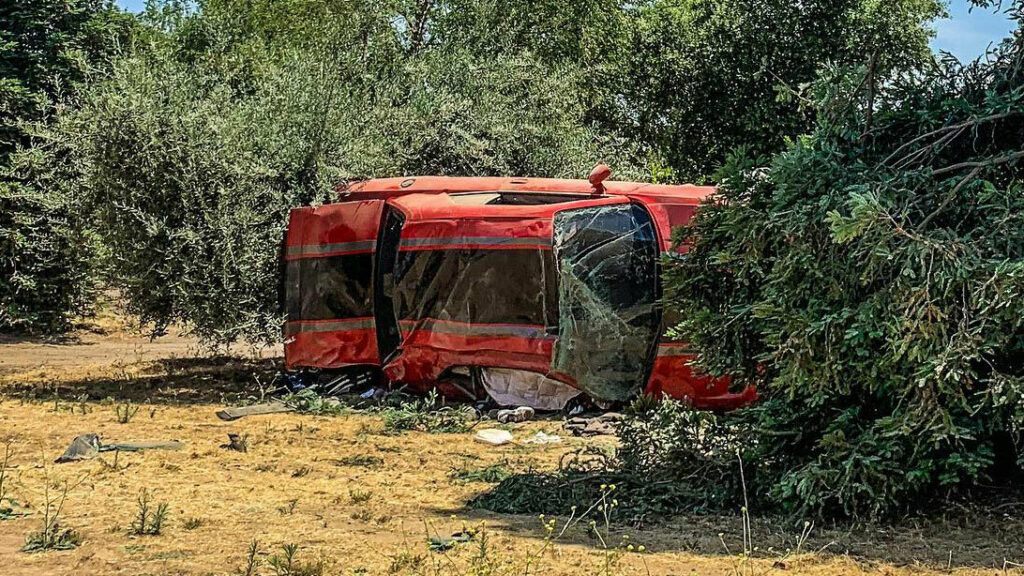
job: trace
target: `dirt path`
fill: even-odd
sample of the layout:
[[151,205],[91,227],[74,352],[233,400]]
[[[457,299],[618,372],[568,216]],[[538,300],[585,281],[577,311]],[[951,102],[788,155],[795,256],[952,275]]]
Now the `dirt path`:
[[[275,574],[269,562],[287,544],[296,543],[299,563],[322,563],[322,574],[487,574],[484,564],[521,575],[529,561],[531,574],[800,574],[832,576],[862,574],[915,575],[925,574],[1002,575],[1003,559],[1024,560],[1024,524],[1009,517],[971,528],[943,525],[853,532],[815,532],[800,554],[785,556],[801,527],[754,522],[754,559],[740,557],[742,533],[738,516],[684,518],[642,530],[616,530],[607,537],[617,545],[625,533],[645,554],[621,550],[608,555],[581,524],[545,548],[545,532],[536,516],[501,516],[471,509],[466,503],[494,484],[454,480],[453,472],[497,465],[509,472],[554,468],[562,454],[590,443],[611,443],[613,439],[584,440],[572,438],[555,445],[514,444],[496,448],[474,443],[470,434],[387,433],[379,417],[356,413],[327,417],[281,413],[224,423],[213,416],[221,400],[247,395],[277,367],[272,359],[198,356],[193,342],[179,336],[154,343],[134,337],[96,335],[71,344],[0,342],[0,439],[9,440],[14,451],[2,490],[30,515],[0,521],[0,574],[35,576],[46,574],[234,574],[244,569],[249,543],[259,541],[259,574]],[[74,484],[62,512],[60,524],[80,532],[83,543],[70,551],[20,552],[27,535],[40,529],[46,488],[65,480]],[[182,440],[185,450],[102,456],[102,460],[56,465],[53,460],[77,433],[96,432],[105,440]],[[137,536],[129,533],[144,490],[155,504],[167,502],[169,513],[159,536]],[[486,523],[486,555],[480,558],[480,540],[440,553],[427,550],[427,533],[442,535]],[[557,420],[516,424],[512,432],[521,439],[539,430],[562,434]],[[229,432],[246,436],[249,447],[247,454],[223,449]],[[128,423],[119,423],[116,411],[128,399],[140,408]]]
[[[115,317],[103,316],[89,322],[83,329],[58,339],[38,338],[0,334],[0,377],[12,377],[20,374],[30,379],[38,380],[48,376],[62,380],[73,380],[113,374],[122,369],[132,369],[151,362],[210,357],[211,350],[192,337],[184,336],[180,330],[171,329],[167,335],[155,339],[130,329],[126,324]],[[220,352],[243,358],[269,358],[282,356],[281,347],[255,348],[243,345],[236,345]]]

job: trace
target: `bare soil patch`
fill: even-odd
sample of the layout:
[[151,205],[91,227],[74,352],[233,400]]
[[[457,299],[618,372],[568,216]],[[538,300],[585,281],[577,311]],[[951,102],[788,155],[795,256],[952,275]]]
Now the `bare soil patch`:
[[[472,574],[480,539],[440,553],[427,550],[428,536],[444,536],[486,523],[488,559],[512,574],[522,574],[528,557],[545,547],[545,531],[538,517],[497,515],[469,508],[467,502],[494,484],[460,479],[454,472],[498,466],[510,473],[556,468],[561,455],[589,444],[612,448],[615,440],[567,438],[556,419],[516,424],[510,428],[519,440],[541,431],[564,436],[562,444],[486,446],[473,442],[470,434],[386,433],[378,416],[352,412],[336,416],[275,414],[222,423],[213,414],[222,404],[258,394],[280,364],[274,350],[206,356],[197,343],[179,334],[157,341],[118,330],[86,333],[60,344],[9,338],[0,344],[0,440],[10,440],[14,452],[4,489],[30,514],[0,521],[0,573],[33,576],[47,574],[235,574],[244,569],[249,543],[259,541],[260,574],[275,574],[269,562],[286,544],[297,544],[296,559],[323,565],[323,574]],[[617,552],[607,574],[802,574],[827,575],[882,574],[1024,574],[1013,562],[1024,561],[1024,525],[1019,518],[1021,508],[1009,503],[999,511],[971,516],[950,510],[951,520],[909,521],[898,526],[814,530],[799,554],[790,554],[802,527],[798,522],[754,520],[752,538],[757,549],[750,560],[740,557],[742,530],[739,515],[684,517],[638,530],[613,528],[610,541],[645,546],[645,553]],[[608,557],[585,523],[571,528],[531,564],[531,574],[605,574]],[[43,488],[64,478],[76,483],[62,512],[62,524],[81,533],[82,545],[69,551],[21,552],[27,534],[40,528]],[[57,465],[52,463],[76,434],[97,432],[104,441],[181,440],[185,450],[112,454],[90,461]],[[169,512],[160,535],[134,536],[130,529],[144,489],[155,503],[167,502]],[[246,437],[248,452],[223,449],[229,432]],[[128,402],[139,408],[129,422],[120,424],[116,407]]]

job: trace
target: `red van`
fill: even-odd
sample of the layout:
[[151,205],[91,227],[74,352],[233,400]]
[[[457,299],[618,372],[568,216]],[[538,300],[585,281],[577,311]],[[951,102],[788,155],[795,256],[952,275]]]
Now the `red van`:
[[732,409],[756,398],[753,388],[731,393],[728,380],[695,374],[687,363],[694,357],[684,344],[664,337],[673,320],[661,307],[660,265],[663,256],[671,251],[670,230],[687,222],[702,199],[713,193],[714,188],[603,181],[609,170],[599,166],[589,180],[477,177],[415,177],[369,180],[340,188],[337,203],[292,209],[285,244],[285,355],[288,370],[370,367],[390,380],[416,389],[479,400],[487,393],[501,404],[526,404],[554,410],[581,392],[601,404],[628,400],[642,393],[680,398],[700,408]]

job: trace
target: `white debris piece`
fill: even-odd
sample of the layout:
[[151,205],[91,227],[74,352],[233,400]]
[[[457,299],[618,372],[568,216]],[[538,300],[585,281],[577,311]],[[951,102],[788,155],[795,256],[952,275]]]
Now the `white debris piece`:
[[560,443],[562,440],[559,435],[551,435],[547,434],[542,431],[538,431],[533,437],[523,440],[523,443],[538,444],[549,444]]
[[497,446],[507,444],[513,441],[513,435],[508,431],[497,429],[481,429],[474,436],[474,440],[481,443]]

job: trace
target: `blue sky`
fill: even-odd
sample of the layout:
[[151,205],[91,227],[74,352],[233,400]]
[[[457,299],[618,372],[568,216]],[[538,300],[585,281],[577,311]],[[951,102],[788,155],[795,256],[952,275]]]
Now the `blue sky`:
[[131,11],[136,12],[141,11],[145,4],[145,0],[116,0],[115,3],[122,8]]
[[[969,0],[950,0],[950,18],[938,21],[934,24],[937,34],[932,43],[932,49],[948,51],[962,60],[971,60],[983,54],[990,42],[994,43],[1006,36],[1012,27],[1011,22],[1005,15],[991,10],[976,9],[968,12]],[[116,0],[117,4],[123,8],[133,11],[140,11],[146,0]],[[1006,0],[1003,4],[1009,4],[1011,0]]]
[[[972,11],[968,11],[970,4],[967,0],[951,0],[949,10],[950,18],[937,21],[934,25],[936,29],[936,36],[932,42],[932,49],[950,52],[962,60],[971,60],[983,54],[990,43],[996,43],[1007,35],[1014,25],[1004,14],[991,9],[987,10],[976,8]],[[1011,0],[1005,0],[1003,5],[1009,5]]]

